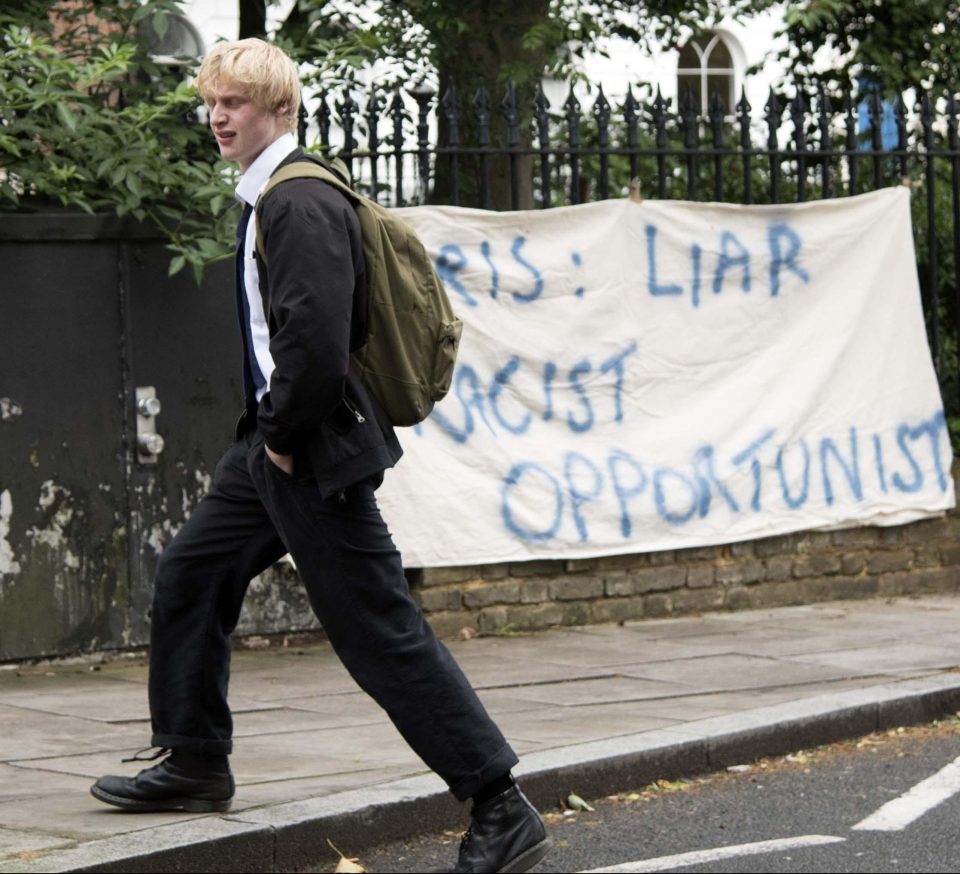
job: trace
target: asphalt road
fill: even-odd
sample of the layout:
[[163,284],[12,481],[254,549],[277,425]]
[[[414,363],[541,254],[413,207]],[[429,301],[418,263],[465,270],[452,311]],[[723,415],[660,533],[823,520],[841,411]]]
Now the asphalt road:
[[[556,846],[535,872],[636,871],[795,872],[960,872],[960,718],[928,726],[904,729],[745,765],[736,770],[636,790],[609,798],[589,800],[596,810],[564,814],[558,801],[555,811],[544,811]],[[448,833],[366,852],[358,862],[371,872],[419,872],[450,865],[456,855],[460,835]]]

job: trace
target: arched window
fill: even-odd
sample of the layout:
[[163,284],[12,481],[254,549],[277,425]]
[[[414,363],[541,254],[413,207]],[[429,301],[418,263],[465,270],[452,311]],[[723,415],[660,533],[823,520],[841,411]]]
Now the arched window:
[[694,37],[681,49],[678,66],[678,98],[682,101],[688,89],[692,92],[698,111],[703,113],[709,106],[709,102],[714,92],[718,93],[728,114],[732,114],[736,101],[736,71],[732,54],[728,42],[731,38],[716,32],[708,31]]

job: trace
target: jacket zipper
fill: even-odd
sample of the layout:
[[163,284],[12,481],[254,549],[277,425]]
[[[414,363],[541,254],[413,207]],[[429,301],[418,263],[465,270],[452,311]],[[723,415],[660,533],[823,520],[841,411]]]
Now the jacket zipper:
[[354,416],[359,424],[365,423],[366,419],[359,410],[354,407],[345,396],[344,402],[348,409]]

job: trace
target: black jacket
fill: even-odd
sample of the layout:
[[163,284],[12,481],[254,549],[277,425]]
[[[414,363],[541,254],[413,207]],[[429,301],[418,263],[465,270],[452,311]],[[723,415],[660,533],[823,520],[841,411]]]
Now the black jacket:
[[[365,342],[367,295],[360,225],[353,207],[339,191],[317,179],[294,179],[275,187],[258,207],[265,258],[256,255],[262,299],[270,336],[270,351],[275,366],[268,391],[260,401],[257,420],[267,446],[277,453],[294,455],[296,471],[308,466],[324,497],[352,484],[373,477],[397,462],[402,452],[391,424],[350,369],[350,353]],[[303,152],[297,148],[280,166],[302,158]]]

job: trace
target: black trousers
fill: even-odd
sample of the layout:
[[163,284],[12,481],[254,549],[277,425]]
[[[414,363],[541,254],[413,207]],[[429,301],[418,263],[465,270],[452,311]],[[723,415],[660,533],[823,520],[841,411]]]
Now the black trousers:
[[234,443],[217,465],[211,489],[164,552],[158,565],[152,615],[149,688],[153,745],[196,754],[229,754],[232,749],[232,719],[227,700],[232,632],[236,626],[249,580],[290,551],[313,607],[335,651],[357,683],[383,707],[408,744],[446,782],[457,799],[466,799],[488,782],[508,772],[519,761],[448,651],[436,638],[409,592],[399,556],[378,508],[372,484],[357,484],[324,501],[310,479],[284,473],[266,457],[262,437],[256,431]]

